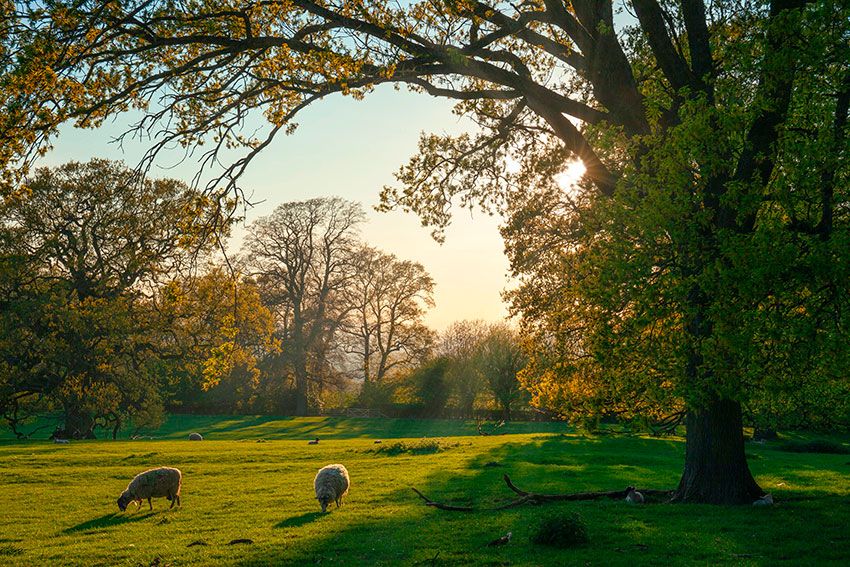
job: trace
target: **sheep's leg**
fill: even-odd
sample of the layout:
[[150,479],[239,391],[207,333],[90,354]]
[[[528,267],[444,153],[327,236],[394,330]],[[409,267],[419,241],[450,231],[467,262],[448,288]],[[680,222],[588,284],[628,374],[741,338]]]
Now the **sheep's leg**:
[[152,510],[152,504],[150,496],[147,500],[148,500],[149,505],[149,509]]
[[178,507],[182,506],[181,505],[180,498],[179,494],[177,494],[175,495]]
[[171,502],[171,504],[168,509],[172,509],[174,507],[175,503],[175,497],[169,493],[168,498]]

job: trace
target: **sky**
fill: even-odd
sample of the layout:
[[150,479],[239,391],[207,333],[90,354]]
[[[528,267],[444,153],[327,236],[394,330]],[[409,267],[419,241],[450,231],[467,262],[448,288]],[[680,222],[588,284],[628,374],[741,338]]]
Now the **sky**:
[[[254,160],[240,182],[255,204],[246,214],[246,223],[268,214],[280,203],[324,196],[337,196],[362,203],[370,220],[361,230],[364,241],[401,258],[420,262],[436,281],[435,306],[425,317],[426,324],[439,331],[454,321],[465,319],[500,320],[508,314],[500,294],[509,285],[508,265],[498,228],[499,220],[479,211],[456,210],[444,244],[439,245],[430,237],[430,229],[421,226],[418,217],[398,211],[380,214],[373,209],[383,185],[394,185],[393,173],[415,153],[420,132],[457,133],[469,127],[451,112],[451,101],[382,86],[361,101],[337,95],[315,103],[298,116],[299,128],[290,136],[282,134]],[[71,160],[86,161],[94,157],[121,159],[135,166],[146,147],[143,143],[125,144],[123,150],[109,141],[130,124],[130,117],[120,116],[116,121],[97,130],[78,130],[69,126],[63,129],[51,152],[41,161],[42,165],[54,166]],[[189,182],[196,171],[196,164],[188,161],[176,166],[180,155],[176,152],[160,158],[152,174],[158,177],[173,177]],[[231,248],[236,249],[243,230],[237,228]]]

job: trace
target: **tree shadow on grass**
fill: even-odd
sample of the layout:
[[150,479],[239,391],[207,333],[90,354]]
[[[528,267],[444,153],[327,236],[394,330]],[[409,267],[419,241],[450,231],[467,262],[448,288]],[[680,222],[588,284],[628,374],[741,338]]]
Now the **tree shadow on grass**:
[[79,532],[102,529],[127,523],[136,522],[150,517],[157,513],[149,511],[141,514],[112,513],[108,514],[82,522],[74,526],[64,529],[62,533],[71,534]]
[[319,510],[314,512],[308,512],[300,515],[287,518],[283,520],[274,526],[276,528],[287,528],[303,526],[315,520],[323,515]]
[[[683,443],[630,437],[581,440],[553,437],[527,443],[509,443],[476,453],[461,466],[434,466],[440,455],[416,457],[421,465],[430,464],[428,473],[409,481],[428,496],[445,503],[471,505],[480,511],[461,513],[432,509],[417,499],[404,475],[388,489],[351,503],[331,530],[315,530],[308,513],[283,521],[276,527],[287,527],[286,545],[275,542],[260,543],[236,562],[240,565],[308,564],[320,561],[381,565],[418,564],[529,565],[598,564],[613,565],[658,564],[770,564],[807,557],[807,562],[839,564],[850,537],[846,532],[850,511],[835,499],[781,503],[769,508],[660,504],[633,507],[620,500],[557,502],[493,511],[493,507],[516,497],[500,478],[507,472],[523,489],[544,492],[616,490],[632,484],[654,488],[672,488],[681,474]],[[571,550],[566,561],[564,551],[531,543],[544,515],[571,515],[578,512],[587,524],[591,543]],[[772,474],[793,474],[803,463],[789,460],[772,464]],[[514,537],[507,546],[487,547],[487,543],[511,531]]]

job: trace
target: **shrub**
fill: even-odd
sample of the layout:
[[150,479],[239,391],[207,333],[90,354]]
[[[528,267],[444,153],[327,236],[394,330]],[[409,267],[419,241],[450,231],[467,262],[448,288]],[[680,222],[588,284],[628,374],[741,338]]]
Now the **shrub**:
[[431,361],[414,371],[410,378],[415,386],[416,396],[422,405],[422,417],[438,417],[445,408],[449,398],[450,389],[446,377],[449,361],[444,356]]
[[362,385],[357,403],[362,407],[366,408],[382,410],[391,404],[394,394],[394,389],[393,385],[384,383],[377,383],[369,382]]
[[589,541],[586,524],[577,512],[570,515],[561,514],[546,516],[531,538],[533,543],[561,548],[567,548],[582,545]]
[[374,450],[375,453],[393,456],[405,453],[416,455],[431,454],[439,452],[457,444],[449,445],[442,443],[436,439],[423,439],[423,440],[407,442],[403,441],[384,445]]

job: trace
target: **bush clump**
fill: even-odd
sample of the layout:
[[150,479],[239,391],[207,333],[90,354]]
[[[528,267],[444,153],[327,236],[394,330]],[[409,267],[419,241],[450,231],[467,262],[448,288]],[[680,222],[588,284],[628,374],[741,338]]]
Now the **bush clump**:
[[436,439],[421,439],[423,440],[408,442],[402,441],[384,445],[374,450],[375,453],[391,456],[407,453],[415,455],[433,454],[441,451],[451,446],[443,443]]
[[792,443],[787,443],[781,446],[780,449],[787,452],[806,453],[837,454],[850,454],[850,449],[839,443],[827,440],[813,440],[808,442]]
[[561,548],[568,548],[586,544],[589,540],[586,524],[577,512],[569,515],[561,514],[546,516],[532,536],[532,542],[536,544],[545,545]]

